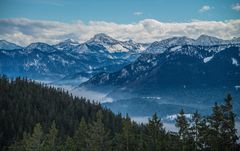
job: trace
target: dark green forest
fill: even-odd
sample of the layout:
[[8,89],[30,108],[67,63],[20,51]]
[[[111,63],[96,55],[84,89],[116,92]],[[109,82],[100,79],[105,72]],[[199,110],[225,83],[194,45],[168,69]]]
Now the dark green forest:
[[198,151],[202,150],[207,151],[239,151],[240,147],[237,143],[238,138],[235,126],[235,115],[232,104],[233,99],[230,94],[226,96],[222,104],[215,103],[212,108],[212,114],[208,116],[201,116],[197,111],[193,114],[192,119],[187,119],[182,109],[176,118],[176,126],[180,129],[177,133],[166,131],[160,118],[155,113],[146,124],[138,124],[132,121],[128,115],[124,116],[120,114],[116,115],[108,109],[104,108],[98,103],[82,98],[75,97],[62,89],[53,87],[24,78],[9,79],[3,75],[0,78],[0,150],[3,151],[94,151]]

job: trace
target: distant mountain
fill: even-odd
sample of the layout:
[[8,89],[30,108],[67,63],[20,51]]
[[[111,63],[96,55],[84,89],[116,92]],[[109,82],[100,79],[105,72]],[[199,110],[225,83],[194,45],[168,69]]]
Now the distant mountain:
[[166,49],[170,47],[175,46],[190,45],[194,43],[194,39],[189,38],[185,37],[175,37],[171,38],[160,41],[153,42],[146,50],[145,52],[148,53],[163,53]]
[[133,53],[137,52],[141,52],[147,48],[148,44],[135,43],[135,42],[131,40],[127,41],[120,41],[116,40],[109,36],[105,34],[101,33],[96,35],[88,41],[85,43],[90,44],[96,44],[104,46],[110,53],[119,52],[129,52]]
[[[220,102],[223,94],[231,92],[236,100],[240,99],[239,89],[236,88],[240,86],[240,48],[238,45],[234,46],[230,45],[224,46],[203,46],[186,45],[182,46],[175,46],[168,48],[164,53],[147,53],[143,54],[134,62],[115,72],[111,73],[103,72],[96,75],[80,85],[79,88],[104,94],[106,95],[100,100],[104,102],[110,98],[113,101],[103,104],[105,105],[117,113],[131,113],[132,116],[150,116],[149,111],[164,114],[164,116],[171,114],[176,114],[182,107],[188,112],[196,110],[206,114],[210,107],[209,104],[216,102],[214,101]],[[240,106],[240,105],[237,101],[235,106]]]
[[71,50],[80,44],[80,43],[71,39],[67,39],[67,40],[61,42],[55,45],[53,45],[56,49],[60,50],[64,50],[68,51]]
[[[175,37],[152,43],[149,47],[149,44],[137,43],[131,40],[127,41],[120,41],[102,33],[96,35],[89,40],[83,43],[79,43],[73,40],[68,39],[55,45],[51,45],[39,42],[31,44],[24,48],[5,41],[1,41],[3,47],[0,51],[0,73],[9,75],[10,76],[28,76],[35,79],[49,79],[50,81],[54,80],[67,82],[72,81],[77,85],[95,75],[97,75],[94,78],[98,76],[103,72],[107,74],[116,72],[125,66],[133,62],[142,54],[144,54],[137,60],[140,60],[144,57],[162,53],[166,55],[175,54],[183,54],[194,55],[205,62],[208,62],[214,54],[232,46],[239,46],[239,38],[235,38],[231,40],[223,40],[205,35],[200,36],[199,38],[195,40],[187,37]],[[147,58],[142,63],[147,63],[145,62],[151,60],[151,58]],[[140,66],[136,65],[137,70],[141,71]],[[120,80],[122,84],[127,81]],[[137,74],[141,75],[137,72],[135,73]],[[6,51],[11,49],[11,51]]]
[[231,45],[240,44],[240,38],[235,38],[231,40],[224,40],[214,37],[206,35],[201,35],[195,40],[190,38],[184,37],[176,37],[170,38],[160,41],[153,42],[146,50],[145,53],[162,53],[167,49],[174,46],[192,45],[195,46],[218,46],[222,45],[227,47],[227,45]]
[[[229,74],[230,70],[233,69],[231,72],[233,77],[229,79],[232,85],[237,83],[240,78],[237,78],[240,73],[240,66],[238,66],[238,62],[240,62],[239,47],[234,47],[226,48],[218,52],[218,46],[212,46],[210,50],[210,47],[194,46],[185,45],[180,47],[178,46],[167,49],[164,53],[158,54],[142,54],[136,61],[120,70],[116,72],[112,73],[100,73],[90,79],[86,84],[101,85],[124,86],[128,85],[133,87],[137,84],[136,88],[140,87],[152,80],[157,80],[158,85],[162,87],[173,84],[180,84],[184,85],[189,84],[191,85],[203,83],[204,85],[203,81],[199,81],[204,77],[205,77],[207,81],[205,81],[206,84],[211,83],[215,81],[208,80],[211,76],[206,74],[217,74],[216,76],[212,75],[213,79],[215,77],[221,78],[218,76],[225,74]],[[217,70],[218,67],[219,72],[212,72],[213,70]],[[222,83],[222,87],[223,86],[228,83]],[[227,66],[228,68],[223,69],[224,66]],[[224,77],[220,82],[224,82]],[[155,82],[149,82],[155,85]],[[216,67],[212,66],[214,63]],[[143,82],[141,85],[141,81]],[[148,88],[152,88],[148,86]]]
[[21,49],[22,47],[17,45],[13,43],[11,43],[5,40],[0,40],[0,49],[8,50]]
[[[239,55],[240,51],[239,47],[230,47],[220,51],[209,51],[209,46],[205,47],[199,46],[191,46],[187,45],[178,48],[174,47],[167,49],[164,53],[156,54],[143,54],[134,62],[126,66],[117,72],[109,73],[103,72],[92,77],[91,79],[80,85],[80,87],[88,89],[93,91],[97,91],[108,94],[108,97],[111,97],[116,100],[121,99],[125,99],[129,97],[140,97],[166,95],[172,88],[176,93],[187,90],[192,91],[195,89],[202,90],[202,95],[206,89],[212,89],[219,93],[224,88],[228,91],[234,90],[236,85],[240,85],[240,57]],[[211,50],[218,50],[217,46],[211,46]],[[167,93],[162,93],[167,91]]]
[[[133,55],[130,60],[122,58],[125,54],[113,54],[109,53],[104,47],[98,46],[87,46],[87,49],[90,49],[88,53],[80,53],[73,51],[66,52],[58,50],[51,46],[46,44],[32,44],[24,49],[14,50],[10,52],[4,50],[0,50],[0,65],[1,63],[0,70],[1,74],[6,74],[10,76],[27,76],[34,79],[54,79],[54,80],[63,78],[66,76],[73,75],[79,73],[81,73],[82,78],[88,78],[95,74],[99,72],[107,71],[108,72],[115,71],[126,65],[130,63],[131,59],[138,57]],[[94,51],[100,53],[90,53]],[[103,51],[103,53],[99,52]]]
[[[108,72],[113,72],[132,62],[139,56],[138,52],[129,51],[125,52],[110,52],[105,46],[109,44],[106,40],[105,43],[93,42],[93,41],[80,44],[72,40],[67,40],[55,45],[51,45],[44,43],[33,43],[24,48],[23,48],[9,52],[4,49],[0,50],[1,64],[0,69],[0,73],[9,75],[10,76],[27,76],[34,79],[47,79],[51,81],[56,79],[60,83],[69,82],[72,84],[73,80],[77,84],[82,81],[84,81],[97,73],[105,71]],[[130,43],[134,46],[134,41]],[[116,42],[118,40],[112,40]]]
[[29,45],[25,48],[24,49],[25,51],[29,53],[35,50],[38,50],[42,52],[48,52],[46,53],[57,51],[57,49],[52,46],[45,43],[37,42],[38,43],[33,43]]
[[195,40],[193,44],[196,45],[206,46],[217,45],[225,44],[225,41],[221,39],[214,37],[206,35],[202,35],[200,36]]

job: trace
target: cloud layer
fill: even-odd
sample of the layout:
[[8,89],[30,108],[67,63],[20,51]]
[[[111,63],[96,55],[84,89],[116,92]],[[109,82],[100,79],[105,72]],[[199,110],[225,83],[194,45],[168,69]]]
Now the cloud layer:
[[187,36],[192,38],[196,38],[202,34],[206,34],[217,37],[225,39],[230,39],[234,37],[240,37],[240,20],[216,21],[202,21],[196,20],[189,22],[183,22],[179,23],[177,22],[167,23],[152,19],[148,19],[142,20],[136,23],[126,24],[119,24],[111,22],[99,21],[91,21],[87,23],[80,21],[69,23],[64,23],[55,21],[37,20],[32,20],[24,18],[18,18],[16,19],[0,19],[0,39],[4,39],[24,46],[29,44],[33,42],[46,42],[51,44],[55,44],[63,40],[70,38],[78,41],[83,42],[87,40],[93,36],[98,33],[105,33],[114,38],[121,40],[127,40],[132,39],[138,42],[151,42],[175,36]]

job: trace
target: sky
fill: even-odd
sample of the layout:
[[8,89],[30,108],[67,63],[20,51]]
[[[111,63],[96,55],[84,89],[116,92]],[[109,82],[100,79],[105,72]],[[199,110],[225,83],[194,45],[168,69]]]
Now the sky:
[[240,36],[240,4],[239,0],[0,0],[0,39],[5,39],[21,45],[27,45],[32,42],[40,41],[42,42],[55,43],[70,38],[82,42],[90,38],[95,34],[103,32],[115,38],[122,40],[132,39],[138,42],[151,42],[174,36],[187,36],[192,38],[196,38],[202,34],[209,34],[220,38],[227,39]]

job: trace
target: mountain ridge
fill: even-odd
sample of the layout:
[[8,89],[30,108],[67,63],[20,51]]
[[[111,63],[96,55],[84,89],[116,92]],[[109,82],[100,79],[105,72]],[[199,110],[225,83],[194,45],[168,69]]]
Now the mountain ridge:
[[[217,38],[205,35],[201,36],[196,40],[186,37],[174,37],[153,43],[147,48],[148,44],[143,44],[137,43],[131,40],[125,41],[119,41],[105,34],[101,33],[96,35],[89,40],[83,43],[80,43],[71,39],[68,39],[55,45],[50,45],[46,43],[37,42],[21,48],[9,51],[6,49],[0,49],[0,56],[2,56],[0,70],[2,74],[18,75],[22,76],[29,75],[34,78],[34,76],[43,77],[58,77],[58,82],[61,78],[65,79],[68,77],[76,77],[76,81],[80,78],[86,79],[90,78],[96,74],[103,72],[114,72],[133,62],[142,54],[150,53],[154,54],[163,53],[174,53],[196,55],[207,62],[210,60],[214,53],[218,52],[232,46],[239,46],[240,38],[235,38],[232,40],[221,40]],[[209,50],[204,52],[210,55],[205,55],[198,52],[198,48]],[[201,44],[208,44],[207,46],[203,45],[195,45],[196,41],[201,41]],[[207,39],[207,42],[203,43],[204,39]],[[209,42],[215,44],[210,46]],[[220,45],[216,45],[217,42]],[[151,51],[147,50],[151,49]],[[60,72],[64,71],[64,73]]]

